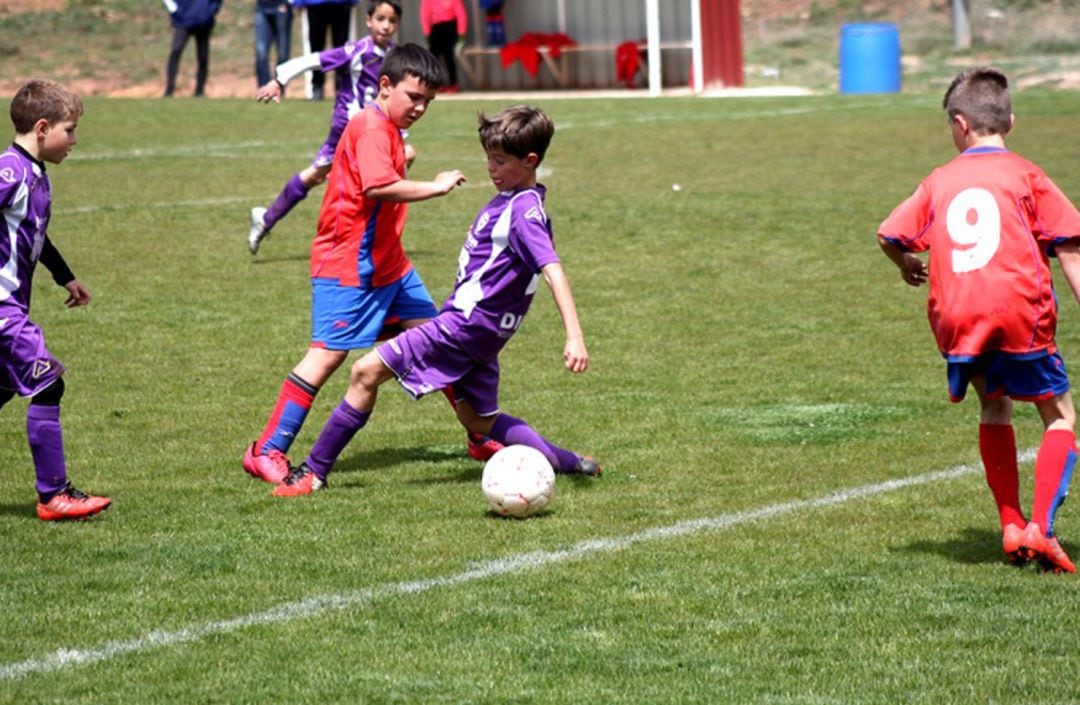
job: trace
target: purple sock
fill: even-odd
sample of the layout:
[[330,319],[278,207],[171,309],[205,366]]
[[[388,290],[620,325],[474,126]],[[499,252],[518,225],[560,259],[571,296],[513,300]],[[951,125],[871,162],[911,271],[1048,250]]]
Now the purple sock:
[[42,502],[46,502],[55,494],[66,486],[67,476],[60,420],[60,407],[30,404],[27,409],[26,426],[28,439],[36,474],[36,489]]
[[368,421],[370,413],[355,409],[343,400],[332,413],[314,444],[305,462],[314,473],[324,480],[341,453],[355,435]]
[[264,214],[263,220],[267,230],[272,229],[276,223],[292,210],[294,206],[307,196],[308,190],[300,178],[299,174],[295,174],[289,180],[282,191]]
[[542,451],[557,472],[571,472],[579,459],[578,455],[551,443],[533,429],[524,421],[503,413],[497,417],[489,434],[491,438],[505,445],[520,444]]

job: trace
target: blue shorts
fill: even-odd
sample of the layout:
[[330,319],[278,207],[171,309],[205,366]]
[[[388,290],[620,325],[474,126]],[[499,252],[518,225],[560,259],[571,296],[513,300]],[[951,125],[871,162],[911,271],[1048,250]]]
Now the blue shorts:
[[1069,390],[1070,386],[1063,360],[1057,351],[1051,353],[1043,351],[1029,355],[1012,355],[1000,352],[986,353],[975,358],[948,362],[947,369],[950,399],[954,402],[960,402],[965,396],[969,381],[976,376],[984,376],[987,397],[994,398],[1004,395],[1019,401],[1039,401],[1052,398]]
[[431,319],[437,314],[437,310],[419,275],[413,270],[393,284],[368,289],[340,285],[336,279],[312,278],[312,345],[333,350],[351,350],[372,347],[386,324],[398,320]]
[[22,397],[32,397],[54,383],[64,373],[64,367],[51,354],[46,347],[42,331],[21,311],[5,308],[0,310],[0,389],[12,390]]
[[476,362],[445,329],[437,318],[404,332],[375,350],[380,358],[395,375],[405,390],[415,399],[450,386],[454,394],[455,401],[466,401],[479,416],[492,416],[499,412],[498,393],[500,371],[497,358],[484,363]]

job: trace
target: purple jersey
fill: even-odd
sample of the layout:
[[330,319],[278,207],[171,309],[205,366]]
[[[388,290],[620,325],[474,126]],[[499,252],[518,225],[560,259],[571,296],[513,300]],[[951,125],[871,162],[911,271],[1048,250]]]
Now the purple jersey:
[[33,271],[41,254],[51,213],[51,187],[44,164],[34,159],[17,145],[12,145],[0,155],[0,211],[4,215],[0,226],[0,310],[13,307],[25,315],[29,312]]
[[538,185],[534,188],[498,193],[479,213],[467,236],[459,257],[457,278],[454,289],[442,308],[438,318],[474,360],[482,363],[493,359],[521,324],[530,306],[539,282],[541,267],[560,261],[554,247],[552,230],[543,205],[545,186]]
[[344,117],[346,121],[361,110],[365,105],[373,101],[377,95],[381,65],[386,53],[393,46],[389,44],[385,51],[377,46],[370,35],[359,40],[348,42],[342,46],[319,52],[320,69],[328,73],[340,68],[348,68],[348,78],[338,86],[334,109],[335,117]]

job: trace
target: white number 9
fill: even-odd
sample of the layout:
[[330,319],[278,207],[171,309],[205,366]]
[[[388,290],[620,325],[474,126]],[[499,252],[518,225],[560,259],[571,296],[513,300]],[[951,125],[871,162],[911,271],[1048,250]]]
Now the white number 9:
[[957,194],[948,206],[946,217],[946,228],[954,246],[951,254],[952,268],[955,273],[974,272],[988,264],[998,249],[1001,237],[1000,230],[1001,219],[999,207],[992,194],[988,190],[977,188],[969,188]]

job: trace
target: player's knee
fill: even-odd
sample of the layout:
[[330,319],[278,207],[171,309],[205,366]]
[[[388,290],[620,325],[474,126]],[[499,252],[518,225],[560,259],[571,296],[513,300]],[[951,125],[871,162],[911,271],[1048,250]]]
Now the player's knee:
[[62,377],[58,377],[53,383],[37,394],[32,397],[30,403],[39,406],[59,406],[62,397],[64,393],[65,385]]
[[350,371],[350,386],[359,387],[369,391],[375,390],[381,383],[385,377],[383,373],[385,366],[377,355],[369,352],[354,363]]

